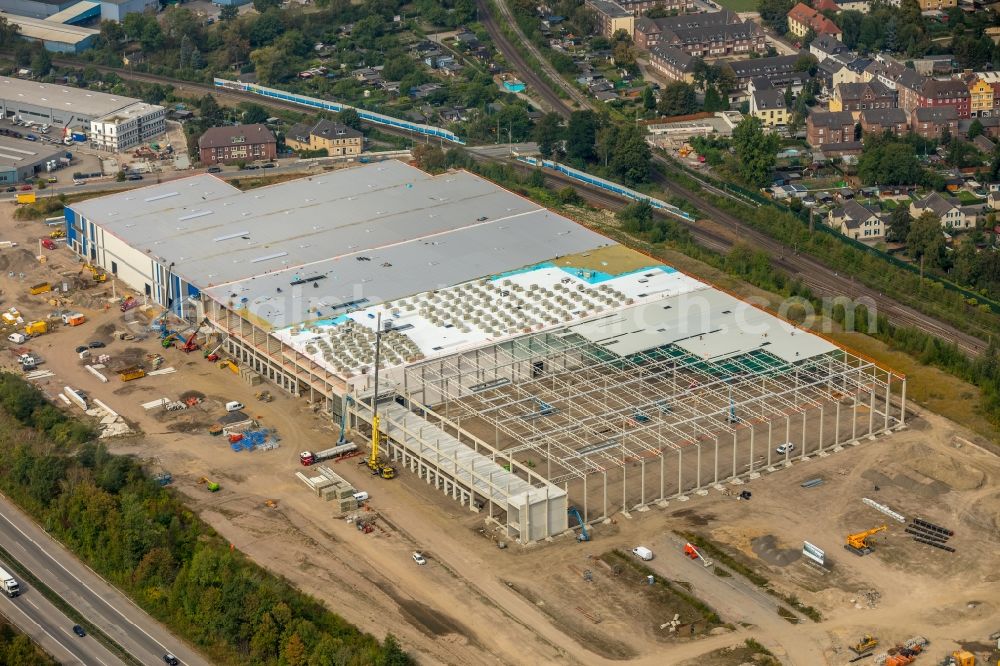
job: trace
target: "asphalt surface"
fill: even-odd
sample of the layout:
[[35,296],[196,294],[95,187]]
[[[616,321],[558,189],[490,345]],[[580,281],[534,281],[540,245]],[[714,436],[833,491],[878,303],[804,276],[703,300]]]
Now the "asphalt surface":
[[[22,593],[14,599],[0,593],[0,612],[44,650],[60,663],[89,666],[126,666],[121,660],[90,635],[80,638],[71,631],[75,623],[66,616],[37,590],[31,588],[25,581],[18,579]],[[13,573],[8,562],[0,562],[0,566]]]
[[[0,496],[0,537],[11,556],[82,615],[143,664],[163,664],[162,656],[168,652],[175,655],[187,666],[208,666],[209,662],[169,633],[167,629],[136,606],[122,593],[91,570],[4,497]],[[64,618],[49,615],[44,626],[71,631],[73,624]],[[30,591],[24,597],[11,600],[17,604],[30,601],[41,608],[41,593]],[[89,664],[106,663],[110,666],[111,662],[85,661]],[[82,641],[94,642],[90,637]]]

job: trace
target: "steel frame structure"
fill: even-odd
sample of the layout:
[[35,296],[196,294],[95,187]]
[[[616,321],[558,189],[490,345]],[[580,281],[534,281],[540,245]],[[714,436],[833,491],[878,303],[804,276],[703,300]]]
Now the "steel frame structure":
[[[583,486],[581,502],[587,508],[587,476],[598,474],[604,477],[604,508],[597,520],[608,516],[607,484],[609,471],[621,470],[623,511],[704,488],[703,475],[713,483],[755,473],[754,434],[758,426],[767,428],[767,459],[758,466],[772,469],[772,425],[784,421],[786,441],[791,441],[792,417],[802,415],[801,444],[795,455],[801,458],[905,424],[905,377],[842,349],[791,363],[763,350],[707,362],[670,345],[621,358],[565,329],[532,334],[479,349],[421,363],[406,369],[402,391],[488,442],[507,459],[538,460],[545,466],[545,478],[570,492],[570,484]],[[660,465],[660,494],[646,495],[646,463],[658,458]],[[678,483],[672,494],[665,492],[664,459],[676,451]],[[682,453],[694,446],[697,464],[693,486],[682,478]],[[732,470],[720,477],[720,441],[732,439]],[[702,446],[714,441],[715,455],[711,470],[702,475]],[[637,466],[642,470],[631,484],[642,488],[635,502],[628,498],[629,470]],[[737,465],[741,439],[749,438],[749,465]],[[835,412],[831,443],[829,429],[824,434],[824,411]],[[807,427],[807,416],[814,411],[819,415],[818,431]],[[841,410],[847,401],[851,424],[842,424]]]

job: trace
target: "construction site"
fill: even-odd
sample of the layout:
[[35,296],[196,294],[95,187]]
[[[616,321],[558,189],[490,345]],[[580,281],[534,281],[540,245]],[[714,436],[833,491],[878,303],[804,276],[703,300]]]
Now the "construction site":
[[3,222],[9,246],[0,250],[10,362],[55,400],[104,424],[111,450],[141,457],[234,546],[323,600],[345,619],[375,633],[394,633],[421,663],[665,663],[731,666],[764,658],[743,644],[750,638],[786,664],[845,664],[860,656],[880,665],[997,664],[996,583],[1000,463],[986,441],[908,402],[902,374],[468,173],[429,174],[391,162],[337,171],[242,192],[206,174],[71,204],[62,227]]

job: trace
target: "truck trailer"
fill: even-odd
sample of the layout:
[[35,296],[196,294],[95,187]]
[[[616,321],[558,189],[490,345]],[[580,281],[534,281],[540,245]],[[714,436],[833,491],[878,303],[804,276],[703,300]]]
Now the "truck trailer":
[[352,443],[346,443],[318,452],[304,451],[300,453],[300,463],[304,466],[309,466],[323,461],[344,456],[357,450],[357,445]]
[[19,584],[13,576],[4,569],[0,568],[0,586],[2,586],[5,593],[12,598],[18,596],[20,592]]

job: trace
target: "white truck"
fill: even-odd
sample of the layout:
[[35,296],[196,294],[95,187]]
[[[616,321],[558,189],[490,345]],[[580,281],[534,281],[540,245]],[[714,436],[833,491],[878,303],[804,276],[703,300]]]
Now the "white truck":
[[307,451],[300,452],[300,463],[304,466],[309,466],[322,461],[347,455],[357,450],[357,445],[351,443],[347,443],[317,452]]
[[0,568],[0,585],[8,596],[12,598],[18,596],[20,592],[19,584],[15,578],[4,569]]

